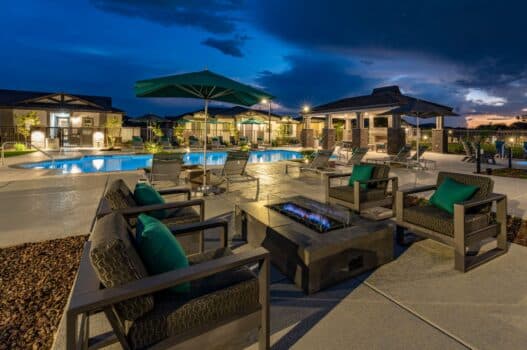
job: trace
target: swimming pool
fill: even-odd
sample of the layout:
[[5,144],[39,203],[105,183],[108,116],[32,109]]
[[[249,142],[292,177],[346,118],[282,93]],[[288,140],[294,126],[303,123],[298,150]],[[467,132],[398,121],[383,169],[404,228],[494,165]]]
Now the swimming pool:
[[[87,156],[80,158],[55,160],[53,164],[51,161],[24,164],[20,166],[29,169],[54,169],[61,170],[62,174],[96,173],[101,172],[130,171],[151,167],[152,163],[152,155],[99,155],[95,156]],[[286,160],[298,159],[302,157],[299,152],[284,150],[264,150],[260,151],[250,151],[249,163],[265,163]],[[227,156],[227,152],[215,151],[207,152],[207,165],[223,165]],[[199,165],[203,164],[203,152],[191,152],[185,154],[183,158],[186,165]]]

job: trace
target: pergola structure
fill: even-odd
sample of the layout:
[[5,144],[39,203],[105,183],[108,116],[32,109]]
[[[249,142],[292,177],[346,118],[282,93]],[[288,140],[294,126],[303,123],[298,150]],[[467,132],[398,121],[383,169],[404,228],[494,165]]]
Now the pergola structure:
[[[304,127],[301,134],[301,139],[303,147],[315,147],[315,136],[320,138],[322,149],[332,149],[336,144],[336,135],[335,124],[343,124],[342,140],[351,142],[354,147],[368,147],[373,148],[382,147],[390,154],[396,154],[406,142],[405,129],[401,126],[402,114],[395,113],[389,114],[393,110],[414,103],[418,99],[402,94],[398,86],[387,86],[373,89],[370,95],[359,96],[342,99],[314,107],[310,111],[303,113]],[[444,116],[439,114],[436,118],[436,127],[433,131],[432,138],[432,151],[446,153],[447,149],[447,133],[444,127]],[[448,116],[453,108],[432,102],[419,99],[421,104],[429,106],[431,110],[443,109]],[[318,129],[314,125],[323,123],[323,127]]]

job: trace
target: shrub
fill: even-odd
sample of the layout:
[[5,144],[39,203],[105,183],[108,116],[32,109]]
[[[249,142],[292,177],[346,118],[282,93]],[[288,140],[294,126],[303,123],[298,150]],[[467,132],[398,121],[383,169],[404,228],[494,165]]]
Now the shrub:
[[14,146],[15,151],[26,151],[27,148],[25,144],[21,143],[15,143]]
[[457,154],[464,154],[464,149],[462,144],[460,143],[449,143],[448,146],[448,153]]
[[153,154],[161,152],[163,149],[164,148],[160,145],[154,142],[146,142],[144,146],[145,150],[149,153]]

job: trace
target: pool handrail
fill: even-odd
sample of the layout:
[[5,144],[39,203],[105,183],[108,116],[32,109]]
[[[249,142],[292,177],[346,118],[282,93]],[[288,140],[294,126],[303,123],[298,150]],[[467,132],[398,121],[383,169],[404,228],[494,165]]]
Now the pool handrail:
[[[31,148],[35,148],[35,149],[43,154],[51,160],[52,164],[52,166],[54,166],[55,158],[50,154],[39,147],[31,143],[25,143],[26,147],[28,146]],[[9,141],[7,141],[2,144],[1,148],[0,165],[5,165],[5,146],[11,144],[16,144],[21,142]]]

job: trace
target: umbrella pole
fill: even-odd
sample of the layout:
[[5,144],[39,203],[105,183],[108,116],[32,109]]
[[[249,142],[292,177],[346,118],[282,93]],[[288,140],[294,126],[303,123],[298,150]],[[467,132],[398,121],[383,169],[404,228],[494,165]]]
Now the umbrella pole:
[[203,176],[203,194],[205,195],[207,192],[207,139],[207,126],[208,104],[208,99],[205,99],[205,105],[204,112],[205,110],[204,125],[204,146],[203,153],[204,157]]
[[417,114],[416,121],[417,131],[416,152],[416,158],[418,165],[420,160],[420,158],[419,150],[420,138],[420,133],[419,118],[419,114]]

